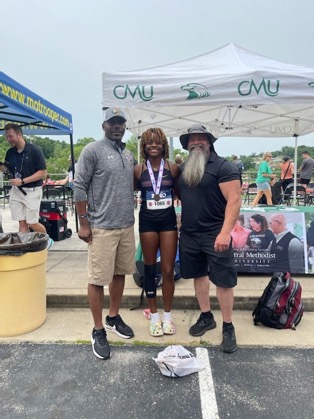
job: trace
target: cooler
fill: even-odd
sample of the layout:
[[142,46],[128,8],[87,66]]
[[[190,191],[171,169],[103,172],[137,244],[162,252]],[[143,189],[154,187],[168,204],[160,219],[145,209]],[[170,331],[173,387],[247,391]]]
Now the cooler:
[[40,216],[50,223],[50,227],[47,231],[47,232],[51,238],[55,241],[60,241],[66,239],[67,225],[67,209],[65,204],[65,200],[42,200],[40,208]]

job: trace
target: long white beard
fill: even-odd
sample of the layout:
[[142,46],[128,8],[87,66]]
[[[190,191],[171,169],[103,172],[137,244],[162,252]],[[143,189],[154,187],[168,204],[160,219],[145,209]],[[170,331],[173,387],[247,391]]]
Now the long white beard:
[[188,158],[185,163],[183,174],[183,178],[187,185],[191,188],[197,187],[200,183],[203,177],[205,171],[206,161],[206,154],[205,150],[203,151],[197,150],[199,151],[193,151],[193,149],[190,153]]

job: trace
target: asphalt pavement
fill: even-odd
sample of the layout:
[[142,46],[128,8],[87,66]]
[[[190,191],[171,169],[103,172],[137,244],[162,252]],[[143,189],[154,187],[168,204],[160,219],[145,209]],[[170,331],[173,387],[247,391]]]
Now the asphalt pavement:
[[223,353],[215,348],[196,347],[187,347],[200,361],[204,368],[199,372],[180,378],[163,377],[154,361],[161,348],[149,346],[133,347],[135,346],[115,347],[115,355],[108,361],[101,361],[93,356],[88,345],[25,343],[1,345],[0,359],[1,363],[0,376],[1,387],[0,396],[0,416],[4,419],[22,418],[27,419],[76,419],[97,417],[108,419],[141,419],[145,418],[158,419],[265,419],[294,418],[312,419],[314,410],[313,386],[314,349],[243,348],[231,355]]

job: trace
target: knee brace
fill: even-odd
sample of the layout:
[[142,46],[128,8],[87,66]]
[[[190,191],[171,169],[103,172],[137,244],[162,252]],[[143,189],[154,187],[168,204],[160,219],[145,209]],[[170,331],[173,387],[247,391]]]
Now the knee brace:
[[155,279],[156,275],[156,266],[155,264],[153,265],[144,265],[144,288],[146,295],[147,298],[155,298],[156,296],[156,283]]

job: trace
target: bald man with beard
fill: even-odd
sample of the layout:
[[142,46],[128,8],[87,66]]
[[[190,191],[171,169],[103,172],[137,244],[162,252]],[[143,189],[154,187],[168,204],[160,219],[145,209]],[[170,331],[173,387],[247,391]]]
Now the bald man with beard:
[[180,141],[184,149],[189,150],[189,157],[181,167],[182,174],[179,180],[180,197],[182,204],[182,226],[180,232],[180,260],[181,274],[183,278],[194,278],[194,286],[201,313],[196,323],[190,328],[189,333],[193,336],[202,336],[206,331],[216,328],[216,323],[210,308],[209,292],[210,288],[210,281],[216,285],[216,291],[223,320],[222,331],[223,337],[220,349],[225,352],[230,353],[236,351],[237,347],[234,327],[232,322],[233,300],[233,288],[237,283],[237,273],[234,265],[231,232],[239,216],[241,201],[240,176],[238,170],[234,164],[216,154],[213,144],[216,139],[203,125],[197,124],[189,128],[186,134],[180,135]]

